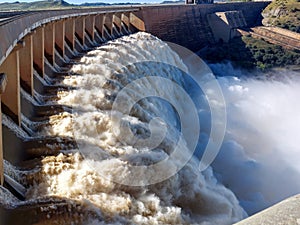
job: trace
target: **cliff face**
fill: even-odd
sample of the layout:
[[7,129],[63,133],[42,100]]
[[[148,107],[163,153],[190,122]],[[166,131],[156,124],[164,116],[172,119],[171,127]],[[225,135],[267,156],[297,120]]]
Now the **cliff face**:
[[300,1],[298,0],[274,0],[273,2],[266,7],[262,14],[264,18],[263,21],[263,25],[268,26],[277,26],[283,28],[288,29],[292,31],[300,33]]

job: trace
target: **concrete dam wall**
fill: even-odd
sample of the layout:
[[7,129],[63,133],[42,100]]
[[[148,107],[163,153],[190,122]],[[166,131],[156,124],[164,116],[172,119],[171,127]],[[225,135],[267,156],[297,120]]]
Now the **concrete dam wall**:
[[[33,161],[40,163],[40,158],[57,155],[61,150],[71,150],[78,147],[75,139],[70,137],[51,135],[43,136],[39,135],[41,125],[49,126],[51,117],[61,113],[67,113],[71,114],[72,110],[68,105],[57,104],[60,92],[67,92],[73,90],[73,87],[62,84],[62,80],[71,76],[79,78],[82,74],[72,74],[69,70],[72,65],[79,64],[78,58],[100,44],[119,37],[139,31],[145,31],[154,35],[163,40],[175,43],[196,51],[219,40],[218,32],[214,32],[222,28],[227,32],[240,26],[247,27],[255,26],[260,20],[260,13],[268,4],[268,2],[254,2],[250,3],[211,4],[195,5],[173,5],[111,8],[59,10],[31,12],[0,22],[0,101],[0,121],[3,125],[0,129],[0,192],[3,185],[21,199],[25,198],[26,188],[19,183],[3,169],[9,164],[30,170]],[[0,214],[4,222],[0,224],[32,224],[31,220],[42,221],[46,218],[48,211],[42,211],[41,204],[53,206],[53,201],[28,206],[21,201],[20,205],[15,205],[13,209],[0,204]],[[140,48],[149,48],[149,53],[157,45],[149,45],[148,38]],[[123,48],[133,49],[137,43],[135,39],[130,47],[127,41]],[[17,222],[17,218],[22,218],[26,212],[28,221]],[[102,85],[108,86],[115,84],[110,81]],[[154,52],[153,55],[158,56],[165,52]],[[53,212],[64,212],[59,208],[55,208]],[[111,54],[118,57],[122,60],[122,54]],[[69,206],[65,204],[60,208],[64,209]],[[104,65],[107,61],[102,61],[98,64]]]
[[[31,97],[36,92],[43,94],[47,88],[41,80],[46,76],[54,77],[64,72],[54,66],[63,66],[79,52],[84,52],[86,48],[92,47],[94,43],[102,43],[126,34],[138,31],[146,31],[165,41],[172,42],[196,51],[208,45],[213,44],[222,38],[223,33],[230,36],[239,26],[252,27],[261,21],[261,12],[270,2],[250,2],[248,3],[206,4],[198,5],[169,5],[133,7],[103,8],[41,11],[21,13],[15,17],[11,17],[7,20],[1,21],[0,28],[1,41],[0,46],[0,74],[5,74],[7,79],[2,79],[1,98],[3,112],[11,118],[20,128],[22,123],[22,113],[30,119],[37,115],[40,110],[30,104],[25,104],[20,91],[22,87]],[[0,142],[0,183],[3,183],[3,171],[1,167],[2,150],[5,159],[11,162],[22,161],[25,156],[16,157],[17,152],[21,152],[24,146],[17,141],[11,142],[9,138],[4,138],[3,148]],[[16,143],[21,148],[12,147],[12,143]],[[16,149],[13,154],[7,149]],[[223,29],[225,32],[215,32]],[[228,36],[224,40],[228,40]]]
[[145,30],[163,40],[175,43],[186,47],[194,51],[197,51],[208,44],[212,44],[215,42],[214,38],[213,29],[218,29],[218,27],[210,27],[208,19],[208,15],[218,12],[231,11],[241,11],[244,17],[247,27],[251,27],[259,24],[262,18],[261,13],[265,7],[270,3],[268,2],[247,2],[247,3],[213,4],[188,5],[143,7],[140,13],[145,25]]

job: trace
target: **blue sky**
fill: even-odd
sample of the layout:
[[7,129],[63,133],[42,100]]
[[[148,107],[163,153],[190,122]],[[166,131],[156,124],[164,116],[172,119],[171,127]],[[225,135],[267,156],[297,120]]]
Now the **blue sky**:
[[[66,2],[75,4],[79,4],[87,2],[92,2],[90,3],[96,2],[113,3],[127,2],[134,3],[156,3],[164,1],[162,0],[129,0],[65,0]],[[39,0],[0,0],[0,3],[7,2],[17,2],[15,1],[24,2],[28,2],[41,1]]]

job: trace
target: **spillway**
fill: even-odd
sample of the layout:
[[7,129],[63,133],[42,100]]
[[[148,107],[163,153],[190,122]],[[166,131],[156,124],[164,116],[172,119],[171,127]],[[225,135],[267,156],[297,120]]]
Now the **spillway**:
[[[140,32],[107,42],[83,55],[80,59],[74,60],[67,71],[39,80],[49,89],[44,93],[35,92],[34,98],[21,89],[22,98],[40,110],[31,118],[22,114],[22,129],[14,123],[9,116],[3,114],[3,127],[24,141],[25,151],[25,160],[17,165],[10,161],[4,161],[5,177],[14,188],[0,187],[1,224],[202,224],[221,225],[232,224],[298,192],[300,188],[298,158],[299,122],[300,109],[298,101],[300,94],[299,72],[279,71],[268,74],[250,74],[233,68],[229,65],[211,65],[219,76],[215,77],[207,66],[198,58],[189,54],[186,50],[165,42],[148,33]],[[212,86],[215,80],[218,86]],[[8,143],[12,147],[18,144]],[[218,152],[211,151],[215,147]]]
[[[44,224],[224,224],[231,224],[244,218],[246,214],[233,193],[217,181],[210,166],[203,171],[199,170],[199,161],[191,152],[191,143],[199,138],[197,131],[189,131],[187,135],[182,135],[193,123],[198,124],[198,110],[189,91],[192,82],[189,78],[188,69],[179,56],[165,43],[150,34],[140,32],[108,42],[89,52],[70,68],[69,74],[62,79],[47,78],[53,85],[66,87],[53,96],[37,96],[40,106],[60,105],[62,109],[72,110],[55,111],[44,121],[31,121],[23,115],[23,127],[28,128],[26,132],[15,126],[15,132],[22,136],[27,136],[30,129],[32,135],[41,139],[53,138],[52,142],[32,150],[38,152],[47,150],[47,154],[25,163],[23,167],[14,167],[9,162],[5,163],[6,173],[20,184],[27,188],[24,201],[20,201],[1,187],[1,203],[8,208],[7,225],[13,220],[13,213],[28,214],[27,223]],[[4,117],[4,126],[10,127],[12,123],[8,117]]]

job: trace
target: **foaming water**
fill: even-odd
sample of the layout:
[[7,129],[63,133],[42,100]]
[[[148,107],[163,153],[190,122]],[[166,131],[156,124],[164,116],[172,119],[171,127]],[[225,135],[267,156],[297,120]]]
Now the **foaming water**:
[[[70,91],[60,91],[55,99],[40,101],[46,104],[59,103],[73,108],[73,112],[65,112],[51,116],[39,134],[62,137],[70,137],[76,139],[79,148],[62,152],[58,155],[45,157],[37,168],[28,172],[21,172],[9,165],[9,174],[20,182],[30,187],[27,196],[27,201],[36,202],[42,198],[63,198],[80,205],[76,218],[84,224],[207,224],[216,225],[231,224],[244,218],[248,214],[256,212],[300,190],[298,157],[299,151],[298,143],[300,131],[300,106],[298,102],[300,95],[300,79],[294,74],[285,77],[279,76],[266,79],[264,75],[258,75],[254,78],[242,78],[242,72],[231,67],[227,71],[237,76],[223,76],[218,78],[226,102],[227,118],[227,127],[224,141],[220,151],[212,166],[202,172],[199,171],[199,158],[208,141],[211,127],[211,118],[205,96],[187,76],[188,70],[180,58],[167,44],[147,33],[138,33],[112,41],[88,53],[70,71],[76,75],[67,77],[62,81],[62,85],[71,86]],[[189,137],[180,142],[181,132],[184,128],[180,122],[183,116],[177,111],[177,107],[181,108],[187,123],[186,127],[191,127],[195,121],[191,116],[192,109],[188,107],[189,96],[181,95],[180,88],[185,89],[194,100],[201,124],[200,140],[194,156],[181,168],[180,157],[185,158],[188,151]],[[130,112],[125,113],[114,106],[117,97],[124,88],[138,80],[142,80],[134,91],[126,92],[126,98],[120,102],[121,108],[125,108],[137,99]],[[152,173],[144,173],[145,170],[131,170],[136,167],[147,168],[161,161],[166,161],[165,167]],[[154,96],[140,99],[139,97],[149,93],[148,89],[154,90],[158,93],[168,93],[169,100],[175,104]],[[177,158],[166,160],[178,145],[184,154]],[[156,82],[150,79],[142,79],[149,76],[171,80],[175,85],[170,85],[160,79]],[[158,136],[151,137],[152,131],[162,130],[163,140]],[[6,198],[5,202],[18,201],[1,190]],[[167,171],[181,169],[172,176],[166,176]],[[4,124],[10,127],[10,120],[4,116]],[[214,69],[219,72],[224,71],[224,67],[219,71],[217,64]],[[158,181],[156,177],[166,177]],[[156,182],[146,183],[151,179]]]
[[[176,53],[171,50],[167,44],[147,33],[137,33],[108,43],[90,52],[82,58],[80,63],[72,67],[71,72],[84,75],[65,78],[63,84],[77,88],[58,96],[58,103],[73,107],[73,113],[63,113],[50,117],[49,125],[41,131],[41,135],[69,136],[76,139],[80,149],[43,159],[40,171],[34,174],[34,182],[27,194],[27,199],[34,199],[47,196],[58,196],[79,202],[95,212],[86,222],[92,224],[106,223],[119,224],[129,223],[134,224],[231,224],[245,217],[245,213],[233,193],[216,180],[211,168],[199,173],[199,161],[193,156],[180,171],[172,176],[165,176],[166,171],[179,168],[181,158],[175,158],[166,162],[163,169],[147,173],[131,170],[137,166],[143,169],[167,158],[178,144],[183,153],[188,153],[188,148],[185,140],[180,142],[180,119],[173,105],[164,100],[154,97],[144,98],[135,103],[128,114],[115,110],[113,104],[117,95],[124,87],[140,78],[151,76],[159,77],[173,81],[178,86],[170,85],[150,80],[142,80],[135,92],[128,92],[125,100],[119,104],[125,106],[148,88],[153,89],[158,93],[167,92],[170,100],[183,109],[186,118],[190,118],[190,110],[185,107],[189,97],[178,93],[180,87],[184,88],[187,69]],[[165,136],[161,143],[156,144],[151,141],[141,143],[129,136],[129,129],[135,136],[145,140],[151,136],[151,131],[165,128]],[[157,181],[143,184],[138,181],[149,180]],[[155,177],[167,177],[158,182]],[[158,117],[165,121],[153,120]]]

